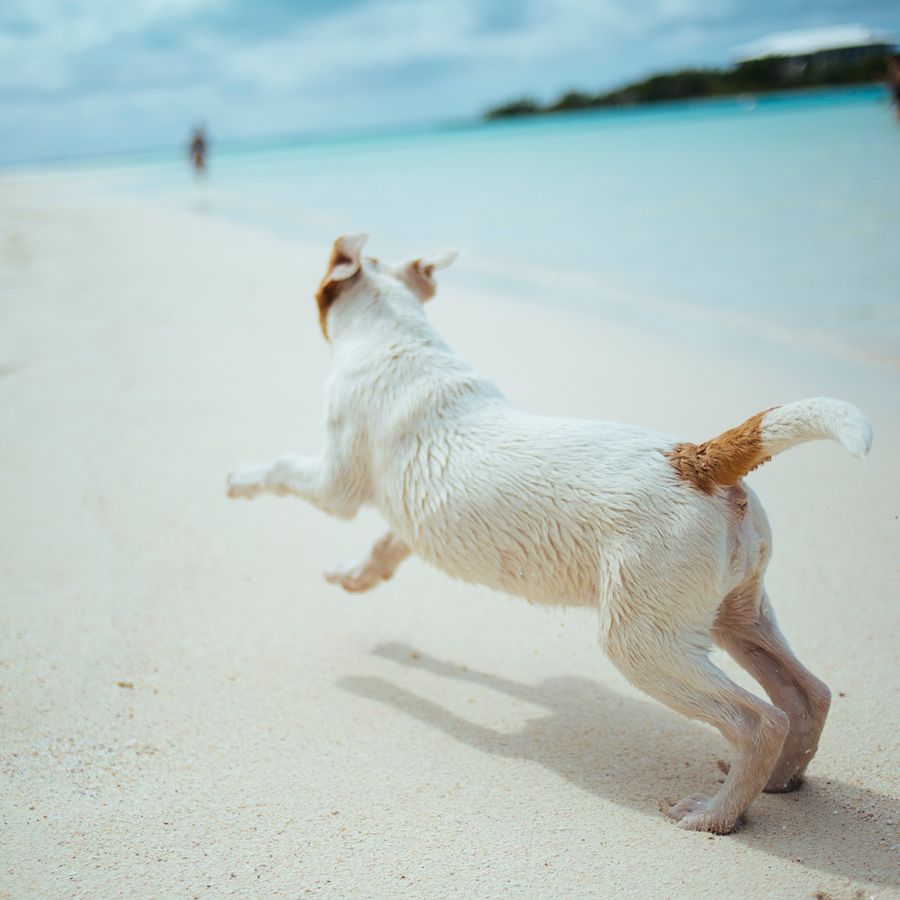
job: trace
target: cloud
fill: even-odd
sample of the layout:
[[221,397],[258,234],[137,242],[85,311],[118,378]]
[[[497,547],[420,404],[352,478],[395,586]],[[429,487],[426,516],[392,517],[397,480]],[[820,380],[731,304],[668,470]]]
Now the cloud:
[[93,147],[166,143],[199,115],[211,118],[222,136],[241,136],[297,129],[330,129],[479,113],[484,106],[524,92],[548,96],[568,87],[598,88],[669,66],[725,62],[730,47],[774,30],[859,20],[880,28],[900,27],[900,12],[886,0],[604,0],[262,0],[8,0],[0,9],[0,107],[0,140],[10,155],[87,151]]

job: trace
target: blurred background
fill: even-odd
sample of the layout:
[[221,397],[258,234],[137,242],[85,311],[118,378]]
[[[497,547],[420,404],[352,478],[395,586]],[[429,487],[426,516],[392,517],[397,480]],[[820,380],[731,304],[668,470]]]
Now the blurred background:
[[[897,0],[0,0],[0,772],[0,898],[223,897],[704,898],[897,897],[896,637],[900,534],[900,302]],[[803,791],[757,800],[740,835],[721,839],[680,831],[659,815],[680,797],[724,781],[726,747],[707,727],[670,713],[631,686],[600,653],[594,609],[540,608],[450,579],[416,560],[366,598],[350,597],[319,576],[337,561],[361,557],[385,529],[375,509],[345,523],[300,502],[229,503],[225,473],[238,464],[322,448],[322,384],[332,363],[313,297],[337,234],[369,231],[367,252],[391,262],[446,248],[461,251],[427,312],[450,344],[526,411],[645,424],[698,442],[780,402],[826,393],[857,404],[875,424],[875,448],[866,467],[828,442],[786,454],[753,475],[777,537],[766,585],[799,655],[834,691],[830,722]],[[720,653],[727,673],[756,688]]]
[[900,314],[895,298],[900,266],[894,234],[900,191],[896,170],[900,128],[891,102],[900,88],[900,66],[891,74],[900,10],[896,2],[748,2],[713,0],[503,2],[492,0],[250,2],[246,0],[77,0],[11,0],[0,11],[0,163],[8,174],[66,172],[66,187],[138,195],[210,215],[223,215],[298,239],[325,243],[340,231],[369,230],[375,251],[388,257],[451,244],[464,253],[460,277],[482,288],[599,310],[669,332],[701,328],[773,340],[799,340],[894,368],[900,359]]

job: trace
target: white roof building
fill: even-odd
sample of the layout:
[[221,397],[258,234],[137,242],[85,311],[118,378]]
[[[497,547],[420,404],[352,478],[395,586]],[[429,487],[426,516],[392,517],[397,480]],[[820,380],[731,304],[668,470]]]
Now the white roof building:
[[851,24],[776,33],[733,49],[732,54],[735,62],[740,63],[771,57],[788,57],[807,56],[821,52],[855,48],[893,46],[895,42],[894,37],[888,33],[875,31],[860,24]]

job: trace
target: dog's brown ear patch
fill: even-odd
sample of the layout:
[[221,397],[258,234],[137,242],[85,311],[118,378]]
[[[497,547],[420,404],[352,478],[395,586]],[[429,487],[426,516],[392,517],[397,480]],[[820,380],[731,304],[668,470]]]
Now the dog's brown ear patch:
[[443,269],[449,266],[457,257],[456,251],[444,251],[444,252],[422,257],[401,265],[395,269],[396,276],[403,281],[416,297],[423,302],[433,297],[436,292],[436,284],[433,277],[435,270]]
[[705,493],[712,494],[717,487],[734,485],[744,476],[769,459],[762,447],[761,424],[764,417],[771,409],[758,413],[738,426],[702,444],[678,443],[666,455],[679,477]]
[[328,339],[327,324],[327,315],[330,308],[337,298],[341,288],[361,270],[360,253],[369,235],[361,234],[339,237],[334,243],[327,270],[319,286],[316,296],[319,313],[320,326],[324,336]]

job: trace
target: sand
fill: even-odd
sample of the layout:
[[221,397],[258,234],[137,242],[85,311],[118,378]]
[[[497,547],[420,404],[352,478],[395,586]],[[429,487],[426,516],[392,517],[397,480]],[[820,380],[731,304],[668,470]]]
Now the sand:
[[59,180],[0,182],[0,508],[2,833],[0,895],[15,897],[321,896],[326,897],[898,897],[897,656],[900,525],[900,379],[897,372],[760,343],[647,333],[554,307],[459,292],[448,270],[430,314],[452,344],[530,411],[630,421],[701,440],[776,402],[824,393],[856,402],[875,422],[875,450],[864,464],[830,443],[800,447],[750,476],[773,521],[776,551],[767,582],[782,625],[800,656],[835,692],[831,717],[805,787],[795,794],[758,799],[742,832],[722,838],[679,830],[659,810],[689,792],[714,789],[728,748],[716,732],[668,711],[630,687],[598,649],[594,614],[537,607],[451,580],[414,559],[375,592],[351,596],[322,581],[328,564],[363,552],[383,527],[373,512],[344,524],[296,501],[228,502],[222,488],[231,465],[320,447],[321,386],[330,366],[311,298],[329,247],[303,247],[208,216],[111,199],[86,199]]

